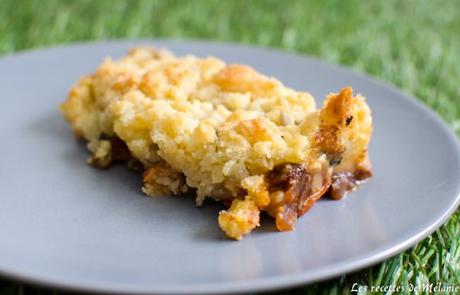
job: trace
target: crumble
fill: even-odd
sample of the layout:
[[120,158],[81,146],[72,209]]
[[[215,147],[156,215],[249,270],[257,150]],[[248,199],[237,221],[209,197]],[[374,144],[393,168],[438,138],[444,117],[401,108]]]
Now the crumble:
[[338,200],[372,174],[367,149],[372,131],[371,112],[362,96],[354,96],[350,87],[329,95],[321,108],[317,109],[311,94],[290,89],[274,78],[268,77],[245,65],[227,64],[215,57],[199,58],[191,55],[177,57],[167,50],[151,48],[134,48],[124,57],[118,60],[106,59],[95,73],[84,77],[71,89],[68,98],[61,106],[61,111],[70,124],[76,136],[85,140],[91,154],[88,163],[105,169],[115,162],[125,162],[131,167],[143,170],[143,192],[149,196],[182,194],[191,191],[196,194],[196,203],[200,206],[206,198],[222,201],[227,208],[219,213],[218,222],[221,229],[231,238],[240,239],[259,225],[260,212],[264,211],[275,218],[277,228],[282,231],[292,230],[298,217],[306,213],[317,200],[325,195]]

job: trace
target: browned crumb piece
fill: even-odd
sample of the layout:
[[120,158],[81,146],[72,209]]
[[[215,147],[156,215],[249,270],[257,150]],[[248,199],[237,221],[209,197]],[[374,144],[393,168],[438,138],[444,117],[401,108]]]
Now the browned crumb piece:
[[250,197],[246,197],[244,200],[236,199],[233,201],[231,207],[226,211],[222,211],[219,213],[218,220],[219,225],[229,237],[239,240],[243,237],[242,236],[252,231],[255,227],[259,226],[259,210]]

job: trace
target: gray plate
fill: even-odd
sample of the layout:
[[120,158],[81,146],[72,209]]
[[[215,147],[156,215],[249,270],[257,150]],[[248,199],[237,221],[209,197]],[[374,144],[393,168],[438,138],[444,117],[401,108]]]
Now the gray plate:
[[60,287],[98,291],[152,293],[211,293],[265,290],[307,283],[335,276],[373,264],[399,252],[425,237],[443,223],[459,204],[460,180],[460,148],[455,135],[440,119],[414,99],[390,87],[362,75],[306,57],[263,49],[204,42],[157,41],[152,44],[169,48],[178,54],[216,55],[229,62],[247,63],[297,89],[310,91],[317,99],[348,84],[367,97],[373,112],[375,127],[370,150],[375,176],[360,189],[341,201],[321,200],[310,212],[300,219],[294,232],[282,233],[275,231],[272,220],[264,220],[262,227],[239,242],[225,239],[215,223],[219,205],[209,204],[197,210],[191,197],[151,198],[143,196],[140,190],[140,176],[121,166],[105,171],[90,168],[84,163],[87,155],[84,147],[75,141],[71,132],[57,110],[58,104],[65,99],[70,86],[81,76],[94,70],[106,55],[117,57],[123,54],[132,46],[151,42],[114,42],[77,45],[20,53],[0,59],[1,118],[0,131],[2,138],[0,176],[0,273],[21,279]]

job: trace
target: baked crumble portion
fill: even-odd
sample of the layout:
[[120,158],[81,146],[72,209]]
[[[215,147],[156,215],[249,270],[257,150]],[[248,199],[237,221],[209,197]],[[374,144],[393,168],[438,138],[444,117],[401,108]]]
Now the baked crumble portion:
[[143,170],[143,192],[149,195],[176,195],[192,190],[196,193],[196,202],[200,206],[207,197],[223,202],[230,207],[219,213],[218,220],[220,228],[231,238],[239,239],[259,225],[259,211],[265,211],[275,218],[278,230],[292,230],[298,217],[305,213],[323,194],[338,199],[372,174],[367,149],[372,130],[372,121],[370,111],[362,96],[353,96],[351,88],[344,88],[338,93],[329,95],[322,108],[317,110],[312,95],[288,88],[276,79],[262,75],[252,68],[244,65],[228,65],[215,57],[201,58],[193,56],[176,57],[168,51],[151,48],[135,48],[119,60],[106,59],[94,74],[82,78],[71,90],[61,109],[76,135],[88,141],[88,148],[91,153],[89,164],[104,168],[115,162],[139,163]]

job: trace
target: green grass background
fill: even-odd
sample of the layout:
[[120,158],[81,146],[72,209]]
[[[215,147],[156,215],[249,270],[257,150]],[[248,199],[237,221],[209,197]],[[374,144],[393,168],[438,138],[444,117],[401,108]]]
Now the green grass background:
[[[79,41],[121,38],[156,38],[160,37],[209,39],[267,46],[318,57],[330,62],[344,65],[379,78],[422,100],[441,116],[460,134],[460,1],[411,0],[407,1],[249,1],[102,1],[34,1],[0,0],[0,55],[6,54],[21,50]],[[396,284],[401,286],[420,285],[426,282],[438,282],[460,284],[460,214],[458,210],[443,227],[411,249],[376,266],[322,283],[276,292],[284,294],[348,294],[354,282],[364,286],[387,284]],[[53,294],[59,291],[33,286],[0,278],[0,294]]]

